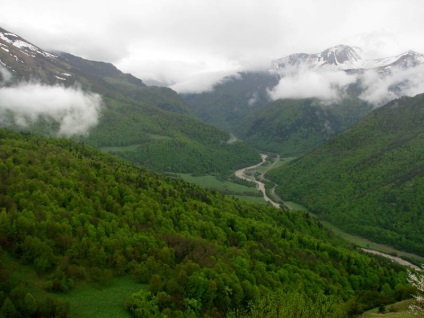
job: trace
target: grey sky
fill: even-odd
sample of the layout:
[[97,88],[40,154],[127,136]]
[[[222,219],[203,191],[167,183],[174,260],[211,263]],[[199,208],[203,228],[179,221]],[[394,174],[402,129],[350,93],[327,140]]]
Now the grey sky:
[[119,68],[143,79],[153,79],[181,85],[195,81],[219,80],[218,73],[223,75],[248,68],[267,67],[272,60],[297,52],[316,53],[334,45],[343,44],[360,46],[373,57],[396,55],[410,49],[424,53],[424,2],[420,0],[259,0],[125,0],[116,1],[84,0],[63,1],[50,0],[0,0],[0,26],[18,34],[44,49],[61,50],[90,59],[112,62]]

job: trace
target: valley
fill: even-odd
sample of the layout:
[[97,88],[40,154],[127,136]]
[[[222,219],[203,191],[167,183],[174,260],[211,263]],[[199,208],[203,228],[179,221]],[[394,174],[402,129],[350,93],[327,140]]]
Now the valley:
[[[415,264],[424,262],[424,182],[424,95],[404,96],[417,86],[416,75],[424,64],[424,55],[411,51],[390,58],[368,61],[357,48],[339,45],[315,54],[297,53],[270,62],[268,69],[242,71],[219,80],[211,90],[200,92],[178,92],[168,87],[147,86],[141,79],[121,71],[110,63],[90,60],[63,52],[47,52],[19,36],[0,27],[0,317],[43,317],[104,316],[109,307],[102,305],[117,294],[110,310],[121,317],[202,317],[227,318],[296,316],[301,311],[306,318],[353,318],[370,309],[409,299],[414,291],[408,282],[407,268],[387,258],[401,257]],[[304,78],[319,82],[319,90],[304,85]]]
[[[360,246],[365,252],[386,257],[404,266],[419,270],[418,264],[424,262],[424,257],[414,254],[401,251],[389,246],[376,243],[362,237],[348,234],[327,221],[320,221],[324,226],[350,243]],[[277,208],[281,208],[281,203],[285,209],[293,210],[293,206],[298,210],[308,211],[303,207],[299,208],[299,205],[293,202],[288,203],[282,200],[275,192],[275,190],[278,185],[274,184],[271,189],[268,190],[280,203],[274,201],[268,197],[265,183],[261,181],[271,182],[265,178],[265,174],[273,169],[273,167],[282,161],[279,155],[277,155],[272,163],[268,163],[268,167],[261,171],[257,169],[267,163],[268,155],[262,154],[262,161],[258,164],[237,170],[234,174],[239,178],[252,182],[256,184],[256,188],[262,193],[264,201]],[[319,216],[311,213],[311,215],[319,220]],[[413,261],[415,263],[411,263],[409,260]]]

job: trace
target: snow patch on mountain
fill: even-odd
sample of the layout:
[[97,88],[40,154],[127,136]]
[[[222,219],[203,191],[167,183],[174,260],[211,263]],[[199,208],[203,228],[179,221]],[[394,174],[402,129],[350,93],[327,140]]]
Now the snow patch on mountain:
[[[8,32],[0,32],[0,40],[2,40],[7,43],[19,49],[24,53],[23,49],[37,53],[42,55],[46,57],[53,58],[56,56],[52,54],[44,51],[34,45],[29,43],[22,39],[18,36],[12,33]],[[3,44],[1,48],[5,47]]]

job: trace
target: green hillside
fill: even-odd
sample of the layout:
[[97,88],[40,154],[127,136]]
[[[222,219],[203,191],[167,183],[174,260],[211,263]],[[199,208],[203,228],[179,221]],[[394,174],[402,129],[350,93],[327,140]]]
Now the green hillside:
[[304,153],[323,143],[336,134],[348,128],[358,121],[370,111],[370,106],[356,98],[349,98],[327,105],[316,99],[306,99],[294,100],[290,99],[278,100],[269,104],[247,116],[241,126],[236,130],[236,134],[241,137],[244,141],[258,148],[266,151],[277,152],[283,155],[290,156],[296,156]]
[[323,219],[328,220],[348,232],[358,234],[374,241],[391,245],[400,249],[424,255],[424,220],[423,215],[424,207],[424,95],[419,95],[413,98],[402,98],[374,111],[353,128],[337,136],[324,145],[269,174],[274,181],[279,184],[277,191],[284,199],[300,202]]
[[157,171],[185,172],[199,174],[228,174],[238,168],[257,162],[259,157],[258,151],[240,142],[228,143],[230,137],[228,133],[205,123],[193,116],[178,94],[169,88],[157,87],[147,87],[136,78],[128,74],[123,74],[111,64],[86,60],[69,54],[61,53],[60,58],[71,65],[70,71],[80,76],[87,86],[99,92],[104,98],[105,103],[98,126],[92,129],[86,140],[89,144],[113,153],[125,159],[142,164],[147,168]]
[[[78,299],[77,294],[81,289],[86,304],[91,295],[79,287],[83,281],[105,286],[114,277],[129,277],[144,285],[137,293],[126,295],[125,308],[135,317],[223,317],[229,314],[239,316],[261,310],[264,316],[272,317],[273,308],[284,308],[285,312],[308,312],[321,313],[326,317],[342,317],[410,296],[411,291],[407,285],[405,271],[389,261],[372,257],[346,244],[326,230],[306,213],[284,211],[261,205],[250,205],[178,180],[156,175],[130,163],[75,142],[62,139],[47,139],[0,130],[0,315],[8,317],[68,317],[72,309],[65,299]],[[99,306],[97,293],[91,300],[93,307]],[[70,290],[73,297],[63,297]]]

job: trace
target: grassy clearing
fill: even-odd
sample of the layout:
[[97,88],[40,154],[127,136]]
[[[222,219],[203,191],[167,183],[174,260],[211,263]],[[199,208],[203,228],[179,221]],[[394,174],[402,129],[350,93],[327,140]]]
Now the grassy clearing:
[[373,242],[361,237],[354,235],[349,234],[336,227],[330,223],[326,221],[320,221],[324,226],[330,229],[335,233],[340,236],[344,239],[357,245],[361,247],[378,251],[391,255],[397,256],[399,257],[403,257],[407,259],[414,259],[420,262],[424,262],[424,257],[409,253],[397,250],[391,247],[386,245]]
[[368,311],[361,315],[361,318],[374,318],[372,317],[388,318],[392,317],[399,318],[408,318],[417,317],[408,312],[408,308],[412,301],[413,300],[407,300],[386,306],[386,310],[384,314],[379,312],[378,308],[375,308],[369,311]]
[[129,277],[122,277],[120,278],[115,278],[105,286],[100,287],[92,284],[86,284],[77,287],[68,293],[59,295],[60,298],[69,302],[71,306],[71,314],[73,317],[88,318],[101,318],[105,317],[124,318],[129,318],[132,316],[125,310],[124,303],[129,295],[142,289],[144,285],[136,283]]
[[307,211],[306,207],[303,206],[303,205],[293,202],[289,201],[285,201],[286,204],[294,210],[303,211]]
[[269,204],[263,198],[263,197],[250,196],[232,195],[232,197],[236,198],[242,201],[257,204],[261,204],[265,205]]
[[119,152],[136,151],[140,146],[140,144],[134,144],[132,145],[125,146],[117,147],[119,146],[113,147],[104,147],[100,148],[101,151],[108,152]]
[[207,176],[193,176],[189,174],[178,174],[178,178],[179,177],[188,182],[190,182],[205,188],[211,189],[226,193],[233,193],[239,195],[247,194],[258,195],[258,191],[252,182],[252,186],[247,186],[228,181],[223,181],[218,179],[214,176],[209,175]]

